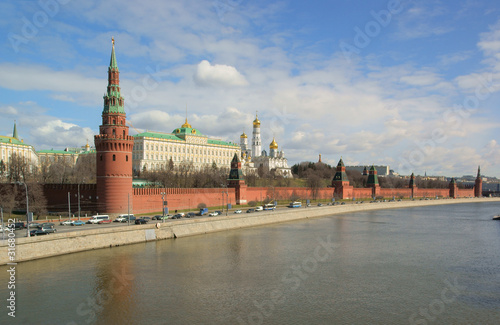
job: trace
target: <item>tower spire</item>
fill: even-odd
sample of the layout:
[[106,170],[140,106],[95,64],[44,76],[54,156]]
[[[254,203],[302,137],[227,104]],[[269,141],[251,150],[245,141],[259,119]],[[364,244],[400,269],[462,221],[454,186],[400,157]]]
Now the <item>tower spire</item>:
[[16,125],[16,121],[15,120],[13,131],[13,138],[18,139],[19,139]]
[[112,37],[112,50],[110,62],[109,68],[113,68],[118,69],[116,61],[115,50],[114,44],[115,45],[114,37]]

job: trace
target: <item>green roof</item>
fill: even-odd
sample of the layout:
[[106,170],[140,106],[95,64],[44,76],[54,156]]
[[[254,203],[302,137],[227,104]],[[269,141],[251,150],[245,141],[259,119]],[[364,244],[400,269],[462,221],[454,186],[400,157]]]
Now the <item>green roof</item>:
[[175,135],[170,133],[166,133],[154,132],[146,131],[148,132],[143,132],[132,136],[135,138],[138,137],[146,137],[155,138],[172,140],[179,141],[185,141]]
[[225,141],[212,139],[208,139],[208,143],[210,144],[214,144],[227,146],[231,146],[238,147],[238,145],[234,143],[227,142]]
[[185,135],[197,136],[201,136],[205,137],[198,129],[185,127],[180,127],[182,128],[177,128],[172,131],[172,133],[176,134]]
[[37,153],[48,154],[65,154],[72,155],[76,154],[76,152],[70,151],[61,150],[51,149],[44,149],[46,150],[41,150],[37,151]]
[[23,142],[17,139],[17,138],[5,136],[0,136],[0,142],[3,143],[10,143],[18,145],[31,146]]

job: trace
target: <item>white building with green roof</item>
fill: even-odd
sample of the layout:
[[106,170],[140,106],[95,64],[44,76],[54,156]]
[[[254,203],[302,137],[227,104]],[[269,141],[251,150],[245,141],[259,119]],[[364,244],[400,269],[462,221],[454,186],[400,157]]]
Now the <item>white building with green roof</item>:
[[206,166],[210,166],[214,163],[219,167],[229,167],[233,156],[241,150],[238,144],[217,139],[210,138],[191,126],[186,119],[185,123],[179,128],[177,128],[170,133],[155,132],[149,131],[134,135],[133,160],[133,168],[134,172],[157,170],[166,169],[171,159],[175,166],[184,163],[191,163],[195,169],[200,169]]
[[5,166],[8,166],[13,156],[16,155],[19,157],[23,157],[31,166],[38,166],[38,156],[33,146],[26,144],[23,140],[19,138],[17,131],[16,124],[14,124],[13,134],[12,137],[8,136],[0,136],[0,161],[2,161]]

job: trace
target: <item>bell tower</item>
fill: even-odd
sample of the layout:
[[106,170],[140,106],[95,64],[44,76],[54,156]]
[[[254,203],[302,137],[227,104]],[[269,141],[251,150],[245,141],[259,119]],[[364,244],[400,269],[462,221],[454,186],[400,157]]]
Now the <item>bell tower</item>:
[[124,109],[124,100],[120,93],[119,78],[119,72],[115,56],[114,39],[112,39],[112,49],[110,63],[108,70],[108,82],[107,91],[103,98],[104,100],[104,107],[102,113],[102,123],[99,127],[99,134],[94,137],[96,152],[96,172],[98,204],[98,212],[103,213],[115,214],[126,213],[129,209],[129,201],[131,207],[132,197],[132,161],[133,137],[128,134],[129,129],[126,123],[126,115]]

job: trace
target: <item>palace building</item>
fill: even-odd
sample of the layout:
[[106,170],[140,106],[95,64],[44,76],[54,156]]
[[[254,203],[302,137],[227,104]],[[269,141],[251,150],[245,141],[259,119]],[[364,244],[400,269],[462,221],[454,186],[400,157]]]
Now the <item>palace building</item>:
[[219,167],[225,167],[229,168],[234,154],[240,152],[240,145],[233,143],[211,138],[203,134],[197,129],[192,127],[186,118],[185,123],[180,127],[175,129],[170,133],[155,132],[149,131],[134,135],[133,160],[133,169],[135,173],[146,170],[157,170],[166,169],[172,160],[175,167],[184,163],[192,164],[195,169],[201,169],[205,166],[211,166],[215,163]]
[[14,123],[13,133],[12,137],[6,136],[0,136],[0,160],[5,168],[10,164],[12,157],[16,155],[23,158],[27,161],[30,166],[38,167],[39,160],[36,152],[33,146],[24,143],[23,139],[19,139],[16,124]]

